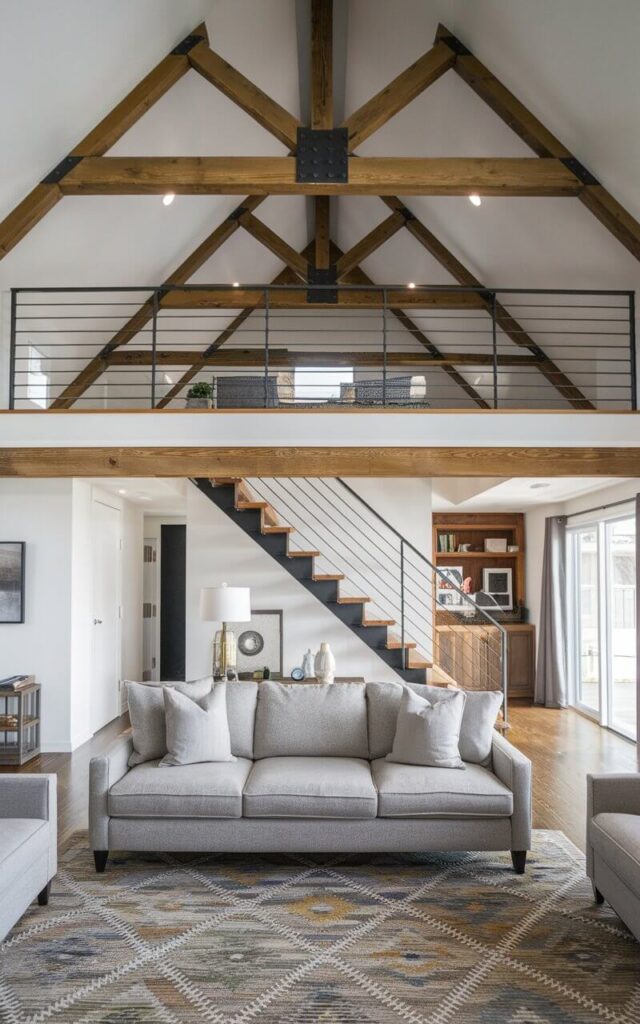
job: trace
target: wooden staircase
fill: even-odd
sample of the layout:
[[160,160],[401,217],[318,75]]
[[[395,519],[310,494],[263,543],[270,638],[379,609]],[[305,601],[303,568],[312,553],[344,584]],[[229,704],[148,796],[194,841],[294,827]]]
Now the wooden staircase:
[[[366,615],[366,607],[373,599],[369,596],[348,596],[341,593],[341,583],[347,578],[341,573],[317,573],[315,563],[322,553],[317,550],[298,550],[290,544],[297,530],[279,522],[277,512],[268,502],[256,500],[245,481],[225,478],[221,479],[198,479],[193,481],[204,494],[348,627],[374,652],[405,681],[421,683],[430,682],[439,685],[452,685],[452,679],[434,671],[431,663],[420,658],[416,653],[416,642],[402,641],[399,635],[400,625],[393,619],[377,619]],[[405,650],[403,668],[403,646]]]

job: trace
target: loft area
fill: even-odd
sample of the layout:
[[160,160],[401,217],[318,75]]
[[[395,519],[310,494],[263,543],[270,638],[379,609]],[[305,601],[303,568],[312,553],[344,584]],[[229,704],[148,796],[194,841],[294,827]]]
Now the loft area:
[[21,289],[12,291],[10,407],[18,409],[253,408],[311,409],[327,407],[368,408],[619,410],[636,409],[634,292],[614,292],[421,286],[296,285],[246,286],[208,285],[86,289]]

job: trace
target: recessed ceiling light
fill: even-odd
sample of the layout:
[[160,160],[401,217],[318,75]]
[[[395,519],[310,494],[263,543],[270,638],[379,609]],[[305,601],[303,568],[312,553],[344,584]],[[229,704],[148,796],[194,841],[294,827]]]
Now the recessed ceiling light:
[[121,495],[125,495],[127,494],[127,490],[124,488],[119,488],[117,492],[117,493]]
[[478,208],[481,204],[481,197],[477,194],[469,194],[469,199],[472,204]]
[[169,192],[163,196],[162,203],[166,206],[170,206],[173,202],[175,198],[175,193]]
[[409,290],[410,289],[415,289],[416,286],[414,282],[409,282],[407,286]]
[[173,380],[171,376],[167,373],[165,373],[164,376],[164,380],[167,385],[173,385]]
[[530,489],[544,489],[548,488],[551,484],[544,482],[537,482],[530,485]]
[[151,499],[149,495],[140,493],[142,494],[138,494],[138,499],[141,501],[150,501]]
[[240,283],[236,281],[237,282],[233,282],[233,286],[234,288],[238,288],[240,287]]

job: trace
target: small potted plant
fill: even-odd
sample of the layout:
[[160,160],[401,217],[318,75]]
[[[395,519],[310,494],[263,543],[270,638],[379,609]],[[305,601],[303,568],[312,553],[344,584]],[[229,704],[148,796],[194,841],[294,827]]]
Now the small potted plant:
[[206,382],[198,382],[190,387],[187,393],[186,400],[186,404],[187,408],[212,408],[213,390],[211,385]]

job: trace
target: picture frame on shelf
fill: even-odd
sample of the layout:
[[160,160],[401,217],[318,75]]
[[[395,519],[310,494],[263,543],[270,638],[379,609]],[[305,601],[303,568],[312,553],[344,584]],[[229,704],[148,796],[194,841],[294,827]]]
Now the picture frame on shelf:
[[508,546],[507,538],[485,538],[484,543],[484,551],[487,553],[496,553],[501,554],[507,552],[507,544]]
[[495,600],[496,604],[504,611],[509,611],[513,610],[513,572],[512,568],[483,568],[483,591]]
[[262,672],[266,666],[270,671],[270,678],[277,680],[283,677],[283,613],[282,609],[258,610],[252,609],[250,622],[234,623],[227,624],[237,638],[237,657],[236,670],[239,679],[252,679],[257,671]]
[[0,624],[20,624],[25,622],[25,542],[13,541],[0,542]]
[[454,611],[460,610],[463,604],[462,595],[453,587],[458,587],[461,591],[464,579],[464,573],[463,566],[448,566],[441,568],[440,573],[436,579],[436,604],[441,608]]

